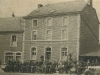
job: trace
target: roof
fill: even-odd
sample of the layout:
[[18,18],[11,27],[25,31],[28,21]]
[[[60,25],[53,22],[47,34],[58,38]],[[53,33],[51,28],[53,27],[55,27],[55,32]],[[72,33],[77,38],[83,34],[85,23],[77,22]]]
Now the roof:
[[91,52],[84,54],[79,55],[82,56],[100,56],[100,45],[99,43],[97,48],[94,49],[96,50],[91,50]]
[[88,4],[84,1],[68,1],[70,2],[65,2],[50,4],[46,5],[37,9],[32,11],[30,14],[25,17],[25,18],[32,17],[37,17],[42,16],[53,15],[60,14],[64,14],[72,12],[78,12],[83,10],[83,8]]
[[22,24],[21,26],[22,18],[20,17],[9,17],[7,18],[0,18],[0,32],[11,31],[23,31]]
[[96,52],[92,52],[85,54],[79,55],[82,56],[100,56],[100,51],[94,51]]

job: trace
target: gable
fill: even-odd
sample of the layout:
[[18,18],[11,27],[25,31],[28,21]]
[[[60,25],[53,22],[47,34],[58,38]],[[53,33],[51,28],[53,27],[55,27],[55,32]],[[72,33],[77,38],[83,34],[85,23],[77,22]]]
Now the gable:
[[99,26],[99,22],[96,11],[94,8],[88,5],[87,4],[83,10],[82,9],[81,15],[81,19],[83,19],[91,30],[96,38],[98,39],[99,35],[98,37],[99,33],[99,28],[98,30]]

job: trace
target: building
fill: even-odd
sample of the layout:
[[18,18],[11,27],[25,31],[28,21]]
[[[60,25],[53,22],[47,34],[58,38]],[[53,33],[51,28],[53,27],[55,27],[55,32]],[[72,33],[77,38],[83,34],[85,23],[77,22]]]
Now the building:
[[44,60],[57,61],[61,60],[66,60],[68,59],[70,54],[71,54],[73,60],[79,60],[79,56],[96,51],[97,47],[98,47],[99,33],[99,22],[96,11],[92,6],[92,0],[88,0],[87,2],[83,1],[73,1],[58,3],[52,4],[48,4],[44,6],[41,4],[38,5],[38,9],[34,10],[28,15],[24,17],[25,21],[24,46],[24,51],[23,56],[24,54],[24,60],[40,60],[40,56],[44,56]]
[[[92,0],[83,1],[79,0],[81,1],[74,1],[64,2],[52,4],[48,4],[43,6],[42,4],[38,4],[38,8],[37,9],[32,11],[31,13],[24,17],[15,17],[13,13],[13,17],[7,18],[0,18],[0,61],[3,63],[7,63],[8,60],[18,60],[22,61],[33,60],[40,60],[40,56],[44,56],[44,60],[57,61],[64,61],[69,59],[72,57],[73,61],[74,60],[84,59],[86,61],[92,57],[94,57],[91,59],[95,59],[98,58],[100,52],[98,47],[99,37],[99,21],[97,16],[96,11],[92,6]],[[99,60],[100,62],[100,59],[98,59]]]
[[24,20],[20,17],[11,17],[7,18],[0,18],[0,60],[2,64],[5,63],[7,63],[8,60],[20,60],[21,61],[22,60],[23,46],[23,32],[24,34],[23,25],[25,23],[21,22]]

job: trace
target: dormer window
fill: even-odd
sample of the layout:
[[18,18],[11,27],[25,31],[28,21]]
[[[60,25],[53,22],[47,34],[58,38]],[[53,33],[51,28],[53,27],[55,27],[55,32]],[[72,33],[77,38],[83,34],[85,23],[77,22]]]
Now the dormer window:
[[11,47],[17,47],[17,36],[16,35],[12,35],[11,38]]
[[32,23],[33,21],[33,26],[37,26],[37,20],[33,20]]
[[47,21],[47,26],[52,26],[52,18],[48,18]]

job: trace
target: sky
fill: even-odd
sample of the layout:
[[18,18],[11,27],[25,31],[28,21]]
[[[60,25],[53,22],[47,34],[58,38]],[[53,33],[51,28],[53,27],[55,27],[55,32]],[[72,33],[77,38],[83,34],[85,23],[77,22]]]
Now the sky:
[[[35,9],[36,9],[38,4],[44,4],[42,5],[48,4],[62,2],[73,1],[75,0],[0,0],[0,18],[8,17],[12,17],[11,16],[14,11],[16,17],[17,16],[25,16],[29,14],[29,13]],[[99,11],[100,4],[100,0],[93,0],[93,6],[96,10],[98,15],[99,21],[100,19],[100,9]]]

